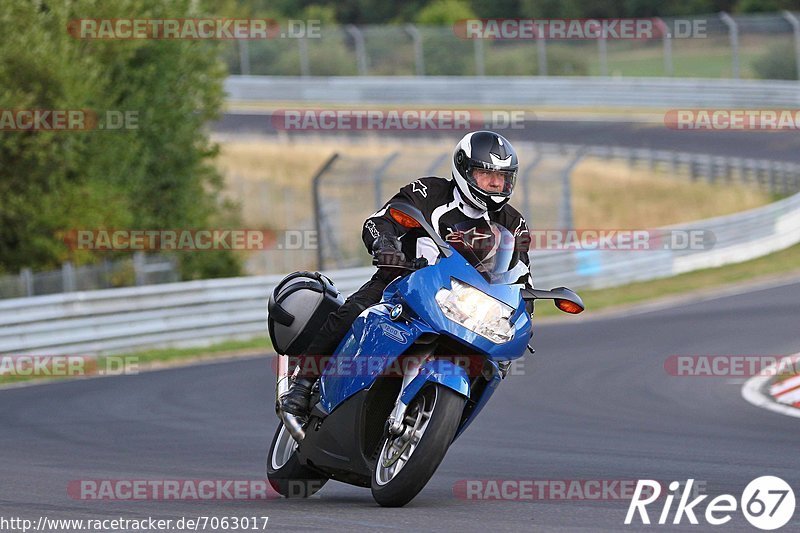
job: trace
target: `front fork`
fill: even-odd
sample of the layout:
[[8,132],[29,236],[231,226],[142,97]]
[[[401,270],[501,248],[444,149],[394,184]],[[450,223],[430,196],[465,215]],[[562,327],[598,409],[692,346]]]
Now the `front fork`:
[[414,378],[418,375],[420,367],[430,359],[427,357],[422,358],[418,357],[411,357],[404,360],[403,376],[403,380],[393,409],[387,420],[387,429],[390,434],[396,436],[403,433],[405,426],[403,422],[405,418],[405,413],[408,407],[401,399],[404,391]]

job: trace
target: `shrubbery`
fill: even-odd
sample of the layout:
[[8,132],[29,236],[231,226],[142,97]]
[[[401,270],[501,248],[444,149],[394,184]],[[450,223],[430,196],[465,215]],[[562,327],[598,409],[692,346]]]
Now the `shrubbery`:
[[[0,15],[0,110],[47,109],[94,110],[102,117],[107,110],[138,113],[136,129],[73,131],[0,131],[0,271],[16,271],[23,267],[48,270],[67,260],[80,264],[99,260],[93,252],[69,250],[62,240],[65,231],[78,228],[176,229],[201,227],[231,217],[230,210],[216,201],[223,181],[209,162],[215,151],[203,127],[218,114],[223,99],[222,82],[227,73],[219,59],[218,44],[207,40],[129,40],[77,39],[66,32],[69,21],[82,18],[180,18],[204,15],[191,10],[202,3],[189,0],[52,1],[6,0]],[[240,271],[236,258],[200,254],[187,260],[184,276],[235,275]]]

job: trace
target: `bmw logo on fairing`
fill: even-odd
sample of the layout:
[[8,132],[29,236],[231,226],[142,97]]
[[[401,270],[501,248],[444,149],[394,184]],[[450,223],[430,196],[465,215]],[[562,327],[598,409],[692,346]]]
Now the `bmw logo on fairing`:
[[398,304],[392,308],[390,312],[390,318],[394,321],[398,320],[402,314],[403,310],[403,306],[400,304]]

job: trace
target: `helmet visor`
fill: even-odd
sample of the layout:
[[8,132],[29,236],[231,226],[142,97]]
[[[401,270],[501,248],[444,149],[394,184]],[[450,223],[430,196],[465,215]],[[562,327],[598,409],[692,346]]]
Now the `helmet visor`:
[[516,169],[511,170],[491,169],[476,167],[471,167],[468,172],[467,181],[473,186],[485,193],[489,195],[510,196],[513,190],[515,184],[517,173]]

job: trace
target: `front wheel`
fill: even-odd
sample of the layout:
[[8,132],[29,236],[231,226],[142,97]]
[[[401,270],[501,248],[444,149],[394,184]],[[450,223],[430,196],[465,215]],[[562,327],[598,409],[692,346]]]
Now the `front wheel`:
[[272,441],[267,458],[267,477],[272,488],[281,495],[288,498],[307,498],[319,491],[328,479],[319,474],[299,463],[296,451],[298,445],[286,429],[283,423],[279,424]]
[[372,495],[378,504],[387,507],[397,507],[405,505],[417,495],[432,477],[445,455],[458,429],[466,399],[451,389],[440,384],[427,384],[413,400],[406,411],[405,420],[405,429],[401,435],[384,437],[371,482]]

